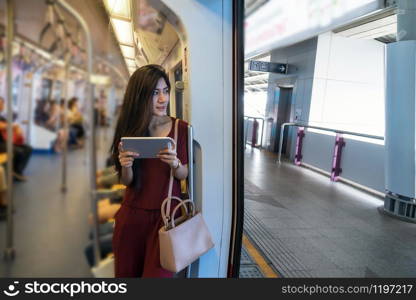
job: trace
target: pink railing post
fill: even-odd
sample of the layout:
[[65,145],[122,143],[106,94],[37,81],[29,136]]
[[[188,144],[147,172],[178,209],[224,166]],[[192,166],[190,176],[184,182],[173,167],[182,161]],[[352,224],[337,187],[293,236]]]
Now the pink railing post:
[[294,163],[299,166],[301,163],[302,157],[302,151],[303,139],[305,135],[304,130],[305,130],[304,127],[299,127],[298,130],[297,135],[296,146],[295,159]]
[[345,143],[344,139],[341,134],[337,133],[335,141],[334,153],[332,163],[331,177],[331,181],[335,181],[334,182],[338,181],[339,176],[342,171],[341,165],[342,149],[345,145]]

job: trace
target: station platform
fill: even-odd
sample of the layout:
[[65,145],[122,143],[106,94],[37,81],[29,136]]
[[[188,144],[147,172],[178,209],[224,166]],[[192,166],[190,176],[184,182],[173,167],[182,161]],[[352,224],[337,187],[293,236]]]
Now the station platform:
[[383,199],[374,196],[342,183],[331,182],[329,178],[306,168],[299,167],[289,162],[276,163],[278,155],[247,146],[245,153],[245,207],[244,232],[270,263],[271,267],[284,277],[416,277],[416,258],[414,254],[416,247],[416,224],[400,221],[379,212],[378,208],[383,205]]

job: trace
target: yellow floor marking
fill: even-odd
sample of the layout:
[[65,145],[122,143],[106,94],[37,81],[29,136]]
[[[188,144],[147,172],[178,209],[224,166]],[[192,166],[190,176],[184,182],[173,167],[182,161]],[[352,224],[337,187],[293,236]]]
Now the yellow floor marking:
[[263,274],[266,278],[277,278],[279,277],[267,263],[263,257],[245,235],[243,235],[243,237],[242,241],[244,246],[249,254],[258,266]]

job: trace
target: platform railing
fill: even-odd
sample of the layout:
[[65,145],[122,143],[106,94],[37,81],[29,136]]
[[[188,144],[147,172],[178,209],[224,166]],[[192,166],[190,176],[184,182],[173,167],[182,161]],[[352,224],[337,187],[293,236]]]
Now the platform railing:
[[306,123],[292,123],[288,122],[290,123],[285,123],[281,125],[280,136],[279,146],[278,157],[278,163],[281,163],[281,157],[283,141],[284,129],[288,126],[310,128],[324,131],[333,132],[337,134],[344,134],[362,137],[367,138],[380,140],[384,140],[384,136],[379,136],[360,133],[329,128],[322,127],[310,125]]
[[[345,145],[344,138],[341,136],[344,134],[379,140],[385,140],[385,138],[381,136],[372,135],[354,132],[322,127],[310,125],[305,123],[285,123],[281,125],[280,138],[280,142],[278,156],[278,163],[281,164],[281,156],[284,131],[286,127],[291,126],[297,127],[302,130],[298,130],[298,136],[295,159],[296,165],[301,165],[300,161],[302,158],[301,152],[302,144],[302,139],[304,135],[303,128],[309,128],[337,133],[336,137],[332,167],[331,178],[332,181],[337,181],[342,170],[341,167],[341,157],[342,149]],[[386,189],[384,196],[385,197],[383,210],[389,215],[408,222],[416,223],[416,199],[398,195]],[[380,195],[381,194],[370,189],[372,193]],[[364,188],[358,184],[357,187]],[[356,184],[350,181],[354,186]],[[365,186],[364,189],[368,191],[368,190]]]
[[[261,117],[244,116],[245,127],[244,134],[244,147],[246,146],[248,139],[248,134],[250,122],[250,120],[252,120],[254,125],[254,121],[259,120],[261,120],[262,123],[260,137],[260,143],[258,144],[254,143],[253,145],[252,136],[251,139],[251,146],[256,147],[254,146],[259,145],[261,148],[263,143],[264,123],[265,119]],[[257,137],[259,137],[259,126],[257,129]]]

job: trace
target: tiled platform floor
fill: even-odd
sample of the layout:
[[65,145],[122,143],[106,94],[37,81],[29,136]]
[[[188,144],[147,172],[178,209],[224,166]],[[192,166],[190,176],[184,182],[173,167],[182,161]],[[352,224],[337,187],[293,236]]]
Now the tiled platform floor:
[[[268,259],[287,263],[283,271],[279,265],[273,265],[283,276],[290,277],[416,277],[416,224],[408,223],[392,218],[380,213],[377,208],[383,204],[382,200],[344,184],[330,182],[329,178],[310,170],[287,163],[277,166],[275,155],[248,147],[245,154],[245,194],[246,220],[250,219],[247,214],[257,221],[249,234],[256,235],[255,229],[263,234],[262,239],[266,242],[260,247],[264,253],[270,252],[274,255]],[[274,244],[274,248],[266,249]],[[245,229],[249,226],[247,222]]]

